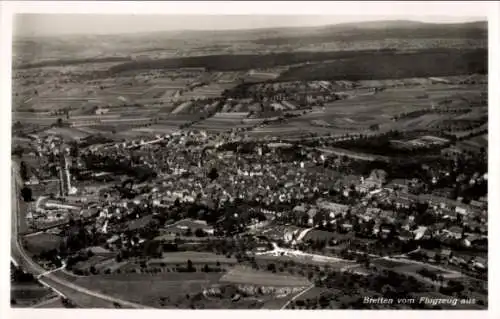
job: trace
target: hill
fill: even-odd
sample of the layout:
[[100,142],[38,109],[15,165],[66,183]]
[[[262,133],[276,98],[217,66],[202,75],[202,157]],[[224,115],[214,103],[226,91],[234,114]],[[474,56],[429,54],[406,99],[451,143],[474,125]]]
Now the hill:
[[340,24],[322,27],[296,30],[295,34],[283,34],[279,36],[269,37],[263,37],[254,41],[254,43],[267,45],[298,44],[311,44],[338,41],[342,41],[381,40],[390,38],[401,39],[487,39],[487,22],[483,21],[479,22],[465,23],[443,24],[427,23],[412,21],[397,21],[381,21]]
[[279,80],[286,81],[339,80],[348,80],[353,81],[364,80],[393,79],[419,77],[447,76],[478,73],[487,75],[487,50],[483,49],[476,50],[425,50],[417,52],[413,52],[396,54],[391,52],[363,57],[354,56],[350,58],[322,63],[305,65],[291,68],[280,76]]

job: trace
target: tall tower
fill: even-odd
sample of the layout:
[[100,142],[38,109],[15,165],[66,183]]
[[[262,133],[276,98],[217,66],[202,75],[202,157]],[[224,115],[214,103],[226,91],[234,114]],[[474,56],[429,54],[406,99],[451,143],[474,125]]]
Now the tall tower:
[[71,192],[71,187],[72,189],[71,182],[71,177],[69,167],[69,161],[67,160],[65,155],[63,153],[63,158],[65,175],[67,184],[67,187],[66,192],[69,193]]
[[61,196],[67,196],[70,191],[71,187],[71,183],[69,169],[69,164],[66,158],[65,152],[63,148],[61,147],[59,154],[59,175],[61,190]]
[[60,195],[61,197],[66,195],[65,190],[65,182],[64,175],[62,167],[58,167],[59,177],[59,183]]

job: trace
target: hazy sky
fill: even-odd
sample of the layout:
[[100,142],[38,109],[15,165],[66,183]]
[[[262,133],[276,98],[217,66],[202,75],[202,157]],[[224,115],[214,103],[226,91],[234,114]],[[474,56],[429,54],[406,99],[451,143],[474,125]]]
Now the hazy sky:
[[444,23],[485,20],[485,17],[421,16],[393,16],[387,17],[368,16],[362,17],[358,16],[308,15],[109,15],[87,14],[17,14],[14,19],[14,34],[22,36],[42,36],[76,34],[112,34],[157,31],[190,30],[208,30],[245,29],[275,27],[304,26],[316,26],[348,22],[386,20],[414,20],[428,22],[440,22]]

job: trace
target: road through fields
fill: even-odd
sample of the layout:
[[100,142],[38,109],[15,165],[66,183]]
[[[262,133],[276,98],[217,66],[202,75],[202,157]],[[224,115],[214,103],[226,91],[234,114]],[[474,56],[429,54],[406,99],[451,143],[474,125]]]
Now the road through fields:
[[19,240],[19,227],[20,223],[19,216],[20,212],[19,197],[19,193],[18,189],[21,184],[21,180],[17,163],[13,161],[11,173],[12,182],[11,201],[12,206],[11,211],[12,218],[11,221],[11,256],[15,263],[28,272],[41,279],[46,285],[58,291],[71,299],[79,305],[83,305],[89,307],[93,307],[95,301],[96,305],[103,305],[103,300],[110,307],[114,307],[115,303],[122,307],[131,308],[149,308],[149,307],[109,296],[78,286],[64,279],[57,277],[55,273],[47,273],[47,271],[31,259],[26,253]]

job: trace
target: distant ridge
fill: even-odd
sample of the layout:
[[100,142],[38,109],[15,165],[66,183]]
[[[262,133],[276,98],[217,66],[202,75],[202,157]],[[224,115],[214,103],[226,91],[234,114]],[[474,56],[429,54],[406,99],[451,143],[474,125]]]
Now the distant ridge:
[[470,22],[454,23],[431,23],[412,20],[384,20],[382,21],[365,21],[330,24],[319,26],[286,26],[282,27],[242,29],[212,30],[172,30],[115,34],[104,34],[94,35],[88,34],[49,36],[31,37],[33,36],[21,35],[15,36],[17,40],[26,40],[40,38],[61,38],[84,37],[107,37],[126,36],[159,35],[174,38],[200,36],[208,34],[212,36],[235,36],[239,35],[270,36],[274,37],[285,36],[296,36],[306,34],[315,34],[325,32],[340,32],[348,30],[365,30],[402,29],[445,29],[452,30],[467,29],[482,30],[486,31],[488,24],[486,20],[482,20]]
[[264,45],[303,44],[309,44],[342,41],[375,40],[394,39],[470,39],[487,40],[487,21],[481,21],[461,23],[429,23],[407,20],[389,20],[387,21],[371,21],[351,23],[344,23],[320,27],[296,29],[292,32],[290,30],[275,34],[271,36],[263,36],[253,42]]
[[383,21],[373,21],[353,22],[336,24],[324,26],[325,29],[346,29],[350,28],[357,29],[379,29],[396,28],[400,29],[407,28],[439,27],[444,28],[470,28],[487,29],[487,21],[480,21],[457,23],[432,23],[410,20],[387,20]]
[[176,36],[196,35],[209,34],[213,36],[222,35],[244,35],[287,36],[296,36],[304,34],[312,34],[326,32],[340,32],[348,30],[364,30],[403,29],[421,29],[425,28],[432,29],[447,29],[452,30],[464,29],[487,30],[487,21],[478,21],[458,23],[432,23],[410,20],[385,20],[383,21],[366,21],[330,24],[319,26],[302,26],[284,27],[262,28],[245,29],[223,30],[190,30],[168,31],[155,31],[154,34],[169,34]]

